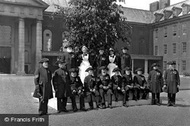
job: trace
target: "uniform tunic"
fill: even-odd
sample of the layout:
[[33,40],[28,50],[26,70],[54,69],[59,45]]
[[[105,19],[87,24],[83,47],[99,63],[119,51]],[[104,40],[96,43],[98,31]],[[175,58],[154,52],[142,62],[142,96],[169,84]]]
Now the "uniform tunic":
[[53,82],[54,88],[56,92],[56,95],[54,95],[58,98],[70,97],[71,96],[70,81],[69,75],[67,70],[59,68],[60,69],[57,69],[54,73],[53,78]]
[[167,93],[169,93],[174,94],[178,92],[180,90],[176,87],[179,85],[180,85],[180,79],[178,71],[176,69],[172,70],[169,69],[165,71],[164,74],[164,83],[167,87]]
[[121,56],[121,68],[122,70],[127,67],[129,67],[130,68],[132,63],[131,62],[131,56],[127,53],[123,54]]
[[162,73],[158,70],[154,70],[150,71],[148,78],[148,83],[150,87],[151,92],[154,93],[161,93],[162,92],[163,82]]

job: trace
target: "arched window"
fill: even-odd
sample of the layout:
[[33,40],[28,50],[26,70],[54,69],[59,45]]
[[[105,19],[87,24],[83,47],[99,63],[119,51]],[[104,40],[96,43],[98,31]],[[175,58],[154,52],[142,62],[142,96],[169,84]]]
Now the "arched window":
[[52,47],[52,33],[49,29],[45,29],[47,30],[44,30],[43,35],[43,51],[51,51]]

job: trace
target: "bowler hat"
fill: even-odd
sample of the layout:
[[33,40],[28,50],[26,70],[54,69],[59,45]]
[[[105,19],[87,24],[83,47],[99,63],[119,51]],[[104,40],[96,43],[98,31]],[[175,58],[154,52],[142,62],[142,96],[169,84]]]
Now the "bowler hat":
[[120,48],[123,50],[128,50],[128,47],[125,46],[125,47]]
[[113,72],[117,72],[121,70],[117,67],[113,69]]
[[124,70],[127,71],[131,71],[131,68],[129,67],[125,67]]
[[176,62],[174,61],[170,61],[166,64],[171,65],[176,65]]
[[38,62],[40,63],[49,62],[49,59],[47,58],[43,58]]
[[102,66],[98,69],[103,70],[107,70],[109,69],[105,66]]
[[143,69],[141,68],[138,68],[134,71],[138,72],[136,71],[143,71]]
[[94,70],[92,69],[94,68],[90,67],[86,69],[85,72],[89,72],[90,70]]
[[157,63],[154,63],[150,66],[152,67],[159,66]]

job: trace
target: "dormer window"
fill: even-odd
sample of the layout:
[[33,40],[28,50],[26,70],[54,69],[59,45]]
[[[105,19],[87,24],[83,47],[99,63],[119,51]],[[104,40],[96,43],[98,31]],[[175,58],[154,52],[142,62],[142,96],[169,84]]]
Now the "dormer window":
[[173,17],[178,17],[178,15],[182,12],[182,8],[176,7],[174,7],[172,8],[173,12]]
[[161,13],[156,13],[154,14],[155,16],[155,21],[157,22],[161,20],[164,15]]
[[170,17],[173,13],[173,11],[169,10],[164,10],[164,19],[169,19]]
[[188,4],[183,3],[182,6],[183,15],[186,14],[188,14],[190,10],[190,5]]

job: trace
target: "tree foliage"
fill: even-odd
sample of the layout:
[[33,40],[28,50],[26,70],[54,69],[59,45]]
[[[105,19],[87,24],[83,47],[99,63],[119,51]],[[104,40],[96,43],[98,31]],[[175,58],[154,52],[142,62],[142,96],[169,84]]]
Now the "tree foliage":
[[85,45],[89,48],[94,49],[96,49],[103,46],[103,47],[108,48],[114,46],[115,43],[120,39],[125,42],[129,42],[130,40],[130,36],[131,32],[130,27],[126,22],[124,17],[122,17],[123,11],[122,12],[122,7],[117,5],[115,0],[70,0],[69,7],[70,8],[60,8],[59,14],[63,16],[63,17],[66,21],[66,26],[67,24],[70,34],[70,40],[69,40],[73,45],[82,46],[80,45]]

